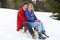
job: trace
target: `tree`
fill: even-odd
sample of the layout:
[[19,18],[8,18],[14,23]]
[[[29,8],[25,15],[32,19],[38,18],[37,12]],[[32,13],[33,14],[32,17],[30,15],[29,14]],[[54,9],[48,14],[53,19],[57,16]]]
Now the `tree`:
[[60,20],[60,0],[46,0],[46,2],[49,8],[50,12],[57,13],[58,13],[58,17],[57,15],[58,18],[56,19]]
[[0,0],[1,6],[3,8],[7,7],[6,6],[6,0]]
[[17,9],[21,8],[23,4],[23,0],[14,0],[15,8],[16,9]]

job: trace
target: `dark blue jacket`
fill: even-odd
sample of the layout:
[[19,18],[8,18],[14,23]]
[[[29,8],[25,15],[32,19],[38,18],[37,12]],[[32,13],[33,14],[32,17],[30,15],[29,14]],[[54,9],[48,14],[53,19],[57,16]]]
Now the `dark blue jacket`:
[[32,13],[28,11],[30,10],[26,10],[25,12],[25,16],[28,20],[30,22],[36,22],[34,21],[38,19],[36,17],[34,13],[34,17],[33,19],[31,15]]

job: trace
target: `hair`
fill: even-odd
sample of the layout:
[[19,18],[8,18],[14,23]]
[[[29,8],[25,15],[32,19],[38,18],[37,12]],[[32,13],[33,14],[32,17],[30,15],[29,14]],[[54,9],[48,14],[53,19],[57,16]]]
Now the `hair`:
[[34,12],[34,5],[31,3],[30,3],[27,5],[32,6],[32,10],[30,11]]
[[28,2],[24,1],[23,6],[26,5],[28,5]]

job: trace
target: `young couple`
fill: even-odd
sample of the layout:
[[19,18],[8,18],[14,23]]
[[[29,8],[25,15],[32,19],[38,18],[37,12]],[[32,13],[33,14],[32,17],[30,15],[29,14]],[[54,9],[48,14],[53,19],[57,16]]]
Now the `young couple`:
[[[35,36],[34,32],[32,28],[36,28],[37,26],[38,31],[39,39],[46,39],[47,36],[48,37],[45,33],[44,26],[43,28],[43,23],[39,20],[37,18],[34,13],[34,8],[32,3],[26,3],[26,2],[22,5],[24,6],[20,9],[19,9],[17,17],[17,30],[18,32],[21,28],[22,30],[24,26],[26,31],[28,28],[28,30],[32,36],[33,40],[35,37]],[[46,37],[45,37],[41,34],[44,34]]]

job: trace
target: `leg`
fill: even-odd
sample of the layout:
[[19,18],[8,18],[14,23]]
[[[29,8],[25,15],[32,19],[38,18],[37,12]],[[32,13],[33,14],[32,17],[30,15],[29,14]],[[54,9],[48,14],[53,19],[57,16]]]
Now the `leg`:
[[43,34],[48,38],[50,37],[48,36],[47,36],[44,29],[42,21],[41,23],[40,21],[41,25],[40,29],[39,29],[42,34]]
[[38,27],[39,39],[45,39],[47,38],[42,36],[42,31],[44,28],[42,23],[38,22],[30,22],[30,25],[33,27]]
[[38,32],[42,32],[44,30],[43,23],[41,22],[39,22],[38,28]]
[[45,30],[43,30],[42,33],[43,34],[48,38],[50,37],[48,35],[47,37],[47,33],[46,35]]
[[30,33],[30,34],[34,33],[32,28],[30,24],[27,22],[23,22],[23,26],[27,28],[28,28],[28,29]]
[[23,26],[27,28],[32,36],[33,40],[35,37],[34,32],[31,26],[28,22],[23,22]]
[[44,30],[43,24],[44,23],[40,22],[38,28],[39,35],[39,39],[46,39],[46,37],[43,37],[42,34],[43,29]]
[[37,26],[38,27],[39,39],[45,39],[47,38],[42,36],[42,32],[44,29],[42,22],[36,22],[35,21],[34,26]]
[[38,32],[42,32],[43,29],[44,31],[44,28],[42,22],[30,22],[30,25],[33,27],[38,27]]

